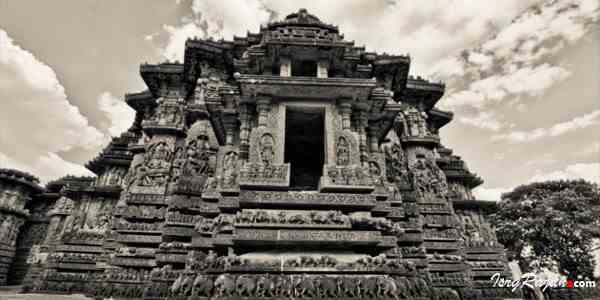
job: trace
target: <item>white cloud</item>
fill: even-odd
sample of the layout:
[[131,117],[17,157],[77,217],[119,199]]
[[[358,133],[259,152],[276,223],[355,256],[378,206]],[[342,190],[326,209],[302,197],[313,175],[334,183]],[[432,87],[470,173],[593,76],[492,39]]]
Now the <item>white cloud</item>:
[[166,46],[162,50],[162,54],[165,59],[172,61],[178,61],[183,62],[185,43],[188,38],[201,37],[205,37],[205,29],[200,22],[192,21],[179,26],[163,25],[163,29],[168,33],[168,40]]
[[498,118],[494,113],[490,112],[479,112],[476,116],[472,117],[460,117],[458,120],[463,123],[479,128],[485,129],[493,131],[498,131],[503,128],[510,126],[502,121],[498,119]]
[[500,140],[504,140],[516,143],[534,141],[542,138],[559,136],[570,132],[600,124],[600,109],[565,122],[558,123],[548,128],[538,128],[527,131],[513,131],[508,133],[495,135],[491,139],[496,141]]
[[494,188],[476,187],[472,192],[475,198],[479,200],[493,201],[497,201],[501,200],[501,195],[504,193],[511,191],[513,189],[507,188]]
[[526,96],[533,97],[541,95],[555,84],[567,78],[571,73],[568,69],[548,63],[550,57],[556,54],[566,46],[580,40],[597,21],[600,13],[598,0],[566,0],[558,1],[546,0],[527,10],[516,18],[508,25],[500,28],[492,38],[484,42],[478,47],[464,52],[459,56],[449,57],[439,62],[429,70],[435,78],[446,81],[450,91],[442,101],[443,106],[452,109],[471,107],[478,109],[487,109],[503,100],[511,99],[512,104],[516,104]]
[[600,163],[575,163],[577,164],[568,165],[563,169],[550,172],[544,173],[539,172],[530,179],[529,182],[538,182],[551,180],[570,179],[582,179],[596,183],[600,183]]
[[135,117],[135,111],[128,106],[122,99],[118,99],[108,92],[103,92],[98,98],[98,105],[100,110],[103,111],[110,122],[108,129],[109,134],[113,136],[118,136],[129,128],[132,124]]
[[600,158],[600,141],[596,141],[591,144],[585,147],[580,151],[576,153],[576,155],[581,156],[594,155],[599,158]]
[[436,63],[449,55],[456,54],[492,33],[496,27],[505,25],[527,7],[540,0],[510,0],[490,2],[478,1],[401,1],[377,0],[372,1],[354,0],[320,1],[306,1],[300,4],[295,0],[245,0],[194,0],[192,6],[192,17],[188,18],[181,26],[165,26],[169,40],[163,50],[165,57],[181,59],[184,37],[201,36],[201,31],[212,37],[230,39],[235,35],[242,36],[248,31],[257,32],[260,25],[274,18],[280,19],[302,7],[306,8],[325,22],[338,25],[348,40],[355,40],[358,45],[367,45],[369,50],[401,54],[410,53],[414,55],[411,70],[416,73],[422,73],[426,71],[425,67]]
[[96,128],[90,125],[87,118],[81,114],[78,108],[70,103],[62,86],[52,68],[40,61],[31,53],[16,45],[6,32],[0,29],[0,97],[2,104],[0,111],[0,161],[3,167],[15,167],[35,174],[44,180],[73,171],[85,173],[80,167],[62,159],[58,153],[77,148],[92,150],[99,149],[107,140],[105,135]]
[[572,74],[564,68],[545,63],[537,66],[520,68],[510,72],[502,73],[502,72],[477,80],[473,81],[463,90],[451,94],[444,98],[443,104],[447,107],[455,107],[468,106],[480,109],[506,99],[510,96],[514,99],[524,96],[536,97],[542,95],[545,91],[556,83],[565,79]]

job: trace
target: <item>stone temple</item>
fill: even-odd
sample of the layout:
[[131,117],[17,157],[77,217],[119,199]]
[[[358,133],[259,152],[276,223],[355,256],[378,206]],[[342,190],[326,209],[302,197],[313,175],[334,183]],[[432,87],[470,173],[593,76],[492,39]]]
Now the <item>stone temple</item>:
[[464,161],[440,143],[439,129],[450,122],[454,114],[434,107],[444,92],[444,85],[408,75],[411,59],[407,56],[374,53],[345,40],[339,29],[302,9],[279,21],[262,26],[259,32],[231,40],[191,39],[186,42],[184,63],[141,64],[140,72],[148,90],[125,95],[125,102],[137,112],[133,125],[86,165],[97,177],[64,177],[42,187],[34,176],[14,170],[0,169],[0,285],[22,285],[27,292],[55,294],[82,293],[93,298],[142,299],[489,299],[522,298],[508,289],[494,287],[490,279],[495,273],[510,279],[506,253],[483,214],[492,204],[474,199],[471,190],[483,181],[468,169]]

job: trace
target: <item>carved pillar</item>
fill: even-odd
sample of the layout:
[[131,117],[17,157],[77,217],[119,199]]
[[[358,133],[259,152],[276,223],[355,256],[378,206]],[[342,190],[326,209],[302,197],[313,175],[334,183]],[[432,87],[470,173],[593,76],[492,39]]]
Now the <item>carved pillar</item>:
[[328,78],[328,76],[329,62],[326,60],[321,60],[318,62],[317,69],[317,78]]
[[267,125],[268,113],[270,109],[271,103],[271,98],[267,96],[261,96],[257,98],[258,121],[258,126],[261,127],[266,127]]
[[227,110],[223,110],[223,119],[226,135],[226,145],[230,146],[234,144],[235,132],[238,125],[238,123],[237,114],[235,110],[225,109]]
[[280,74],[278,74],[282,77],[290,77],[291,75],[291,61],[290,59],[285,57],[281,57],[280,60]]
[[370,153],[378,153],[379,151],[377,135],[378,131],[378,124],[376,123],[371,123],[368,128],[368,132],[369,150]]
[[248,99],[244,97],[240,103],[240,158],[247,161],[249,153],[249,140],[251,128],[250,127],[250,122],[252,106]]
[[368,160],[367,148],[367,144],[366,129],[368,125],[368,120],[367,111],[368,107],[366,103],[358,103],[354,105],[357,122],[357,130],[360,139],[359,143],[360,155],[361,162],[364,162]]
[[349,130],[351,127],[351,116],[352,110],[351,99],[347,98],[342,98],[338,100],[340,111],[342,118],[342,130]]

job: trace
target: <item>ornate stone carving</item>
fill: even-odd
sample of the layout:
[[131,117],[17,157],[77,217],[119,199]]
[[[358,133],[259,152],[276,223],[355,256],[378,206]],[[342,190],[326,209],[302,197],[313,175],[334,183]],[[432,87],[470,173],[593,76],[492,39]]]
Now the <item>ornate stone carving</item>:
[[346,138],[342,136],[338,138],[336,145],[336,164],[340,166],[346,166],[351,163],[350,162],[350,145]]
[[236,226],[247,226],[249,225],[261,227],[265,226],[270,227],[345,227],[350,227],[350,219],[339,211],[300,211],[266,210],[243,210],[242,212],[238,212],[235,217]]
[[[33,177],[0,169],[0,284],[4,283],[13,255],[41,242],[31,277],[40,279],[34,285],[36,290],[58,293],[82,293],[91,298],[203,300],[252,299],[392,299],[435,300],[465,298],[503,294],[476,281],[492,272],[505,271],[503,250],[497,243],[493,231],[478,212],[467,211],[449,199],[471,200],[471,189],[478,181],[460,185],[465,180],[464,163],[439,144],[438,129],[449,121],[451,114],[434,108],[444,89],[443,85],[407,77],[410,57],[373,53],[344,40],[338,28],[324,23],[303,9],[279,22],[271,22],[258,33],[236,38],[232,42],[198,39],[186,41],[185,62],[142,66],[140,71],[150,90],[125,97],[128,104],[138,112],[133,126],[110,144],[116,148],[92,163],[97,179],[67,177],[40,188]],[[289,151],[306,137],[314,149],[322,149],[317,165],[289,165],[311,160],[314,153]],[[297,133],[286,125],[305,125],[314,117],[325,132],[292,137],[284,135]],[[29,216],[24,204],[33,211],[19,242],[13,244],[24,218]],[[283,64],[294,76],[282,77],[276,74]],[[38,204],[57,202],[47,213]],[[315,77],[294,75],[307,74],[315,66]],[[49,236],[41,243],[46,222]]]
[[422,202],[434,202],[443,201],[446,199],[448,191],[448,185],[442,170],[436,165],[433,159],[418,154],[415,162],[411,169],[413,176],[414,185],[419,196]]
[[495,231],[479,212],[471,210],[457,210],[456,212],[461,220],[462,234],[461,236],[467,246],[476,247],[488,246],[489,247],[496,246],[498,243]]
[[349,166],[345,167],[333,166],[326,166],[325,173],[329,181],[333,185],[361,186],[370,186],[374,184],[373,178],[371,176],[368,169],[364,168],[359,165],[355,166]]
[[401,147],[399,143],[393,143],[393,144],[384,146],[385,157],[386,165],[386,176],[388,181],[392,182],[401,187],[405,189],[410,188],[412,184],[411,175],[408,169],[408,162],[404,153],[404,151]]
[[259,153],[261,161],[265,166],[269,166],[273,164],[274,156],[275,156],[274,149],[275,140],[271,134],[266,133],[260,138],[259,147]]
[[289,186],[290,174],[290,165],[288,164],[277,165],[260,163],[253,163],[249,162],[244,164],[240,170],[239,185],[245,187],[267,186],[278,187],[285,187]]
[[59,198],[51,209],[48,213],[49,216],[60,214],[63,215],[69,215],[72,213],[75,206],[73,200],[63,196],[63,197]]
[[238,178],[238,153],[234,151],[229,151],[224,154],[222,161],[222,174],[220,182],[220,186],[225,189],[234,189],[236,186]]

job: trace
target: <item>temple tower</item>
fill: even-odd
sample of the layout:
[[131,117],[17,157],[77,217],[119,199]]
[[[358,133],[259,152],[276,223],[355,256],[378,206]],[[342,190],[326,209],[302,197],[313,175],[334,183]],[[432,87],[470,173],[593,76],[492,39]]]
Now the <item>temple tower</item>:
[[18,256],[17,239],[20,229],[30,217],[30,212],[25,206],[31,201],[32,197],[42,191],[42,187],[39,186],[39,180],[32,175],[15,170],[9,169],[0,169],[0,285],[6,285],[12,276],[9,276],[9,270],[16,255]]
[[136,111],[135,123],[86,166],[98,176],[94,178],[67,177],[50,185],[38,198],[47,200],[46,219],[47,233],[37,252],[42,272],[30,275],[33,290],[56,293],[82,292],[91,296],[130,299],[492,299],[521,296],[490,286],[489,278],[494,272],[507,273],[504,251],[484,217],[485,202],[475,200],[470,191],[483,182],[451,150],[441,145],[439,130],[452,120],[453,114],[434,107],[446,89],[444,84],[409,75],[410,56],[374,53],[345,40],[340,30],[302,9],[278,21],[261,26],[260,31],[230,40],[190,39],[185,44],[184,61],[141,65],[140,72],[148,90],[125,95],[125,102]]

